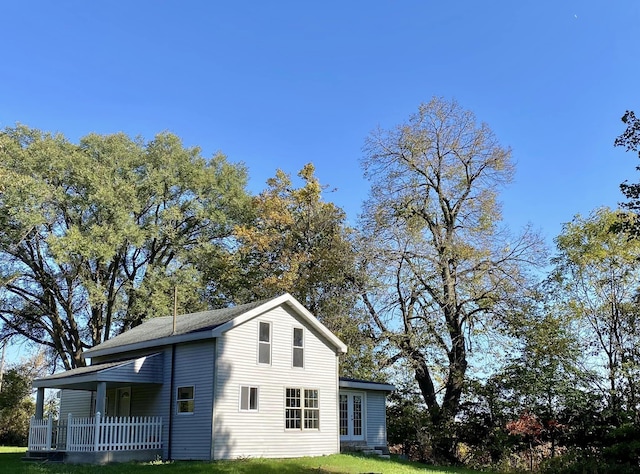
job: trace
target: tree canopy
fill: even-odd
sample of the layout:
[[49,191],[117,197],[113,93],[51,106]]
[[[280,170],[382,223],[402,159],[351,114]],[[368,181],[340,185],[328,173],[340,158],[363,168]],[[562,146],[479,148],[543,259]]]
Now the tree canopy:
[[85,365],[80,353],[151,316],[170,314],[173,286],[180,286],[183,304],[192,310],[202,306],[202,291],[207,285],[196,265],[200,255],[226,252],[233,229],[245,215],[248,197],[245,191],[246,173],[242,166],[228,163],[225,157],[219,154],[207,160],[202,157],[198,148],[185,148],[175,135],[164,133],[147,142],[121,134],[105,135],[90,134],[74,144],[60,134],[53,135],[18,125],[0,132],[0,173],[6,175],[0,196],[0,315],[3,323],[1,336],[18,335],[50,349],[67,368]]
[[288,291],[350,347],[348,354],[343,356],[340,366],[343,375],[375,379],[381,376],[373,370],[375,365],[372,353],[372,341],[362,334],[362,313],[357,309],[354,279],[356,250],[353,237],[354,231],[347,226],[345,212],[340,208],[322,197],[327,188],[318,181],[313,164],[308,163],[297,174],[303,186],[295,187],[290,176],[278,169],[275,176],[267,181],[267,188],[252,199],[252,220],[235,228],[234,235],[237,240],[237,248],[221,279],[228,289],[222,292],[235,296],[236,301],[248,301],[273,297]]
[[556,239],[559,253],[555,260],[554,278],[562,288],[559,300],[563,304],[561,310],[571,319],[579,322],[579,339],[594,368],[601,376],[602,381],[597,388],[599,392],[605,395],[612,413],[618,413],[623,409],[636,410],[640,401],[638,379],[640,372],[640,329],[637,323],[638,310],[637,303],[640,274],[637,265],[640,254],[640,242],[621,232],[613,232],[619,223],[626,220],[624,213],[601,207],[586,218],[578,216],[564,226],[563,231]]

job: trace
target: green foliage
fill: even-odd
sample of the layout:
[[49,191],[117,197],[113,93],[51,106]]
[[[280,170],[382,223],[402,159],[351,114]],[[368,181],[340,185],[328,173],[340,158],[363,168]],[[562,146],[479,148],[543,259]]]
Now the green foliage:
[[640,428],[634,423],[627,423],[609,432],[606,438],[606,445],[603,451],[603,458],[606,463],[621,466],[626,466],[635,468],[640,471]]
[[30,397],[32,379],[26,367],[22,366],[10,369],[4,373],[2,383],[2,388],[0,392],[0,445],[26,446],[28,438],[29,421],[35,410],[35,405],[33,401]]
[[626,465],[609,464],[603,461],[596,452],[588,453],[572,450],[560,456],[546,460],[540,466],[540,472],[546,474],[637,474],[639,471],[638,467]]
[[331,202],[323,201],[323,187],[315,176],[313,164],[308,164],[298,174],[304,185],[298,188],[294,187],[290,177],[280,170],[267,182],[268,188],[252,200],[253,220],[247,224],[236,226],[234,234],[238,245],[219,282],[220,293],[230,295],[235,303],[273,297],[286,292],[290,293],[349,346],[349,351],[341,360],[341,374],[358,378],[377,379],[382,375],[375,370],[372,341],[364,336],[361,330],[363,317],[357,310],[353,283],[355,252],[352,241],[352,231],[346,224],[344,211]]
[[217,263],[202,256],[224,254],[227,250],[233,227],[244,218],[248,198],[244,190],[246,176],[243,166],[229,164],[221,154],[206,161],[197,148],[185,148],[175,135],[163,132],[148,142],[121,134],[103,136],[90,133],[75,145],[64,137],[18,126],[0,131],[0,173],[9,177],[3,183],[0,202],[0,317],[3,321],[2,336],[17,335],[54,350],[66,368],[83,365],[82,350],[104,341],[115,333],[136,325],[146,318],[171,313],[174,285],[181,288],[181,307],[195,310],[203,306],[203,266]]
[[429,424],[427,409],[419,392],[410,385],[402,385],[389,395],[387,399],[387,438],[390,445],[401,445],[403,454],[409,458],[423,460],[429,457],[429,445],[427,428]]
[[640,354],[638,350],[640,339],[637,298],[640,278],[637,262],[640,257],[640,241],[630,238],[629,234],[611,231],[624,218],[620,212],[602,207],[586,218],[579,216],[563,227],[563,232],[556,240],[559,254],[554,258],[555,268],[552,274],[552,279],[556,285],[557,310],[570,321],[575,321],[574,326],[582,344],[582,351],[589,358],[600,378],[592,388],[599,389],[608,401],[609,409],[616,414],[626,409],[635,410],[638,405],[638,377],[640,373]]

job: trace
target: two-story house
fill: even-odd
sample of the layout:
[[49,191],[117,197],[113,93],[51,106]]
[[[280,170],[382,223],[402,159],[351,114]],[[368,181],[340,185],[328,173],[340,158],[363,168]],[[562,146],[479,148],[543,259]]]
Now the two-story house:
[[[394,388],[390,385],[350,379],[339,379],[338,356],[348,348],[292,296],[286,294],[274,299],[223,309],[170,317],[154,318],[85,352],[83,357],[90,358],[91,365],[36,380],[33,385],[38,389],[36,414],[30,429],[29,454],[58,453],[68,462],[104,462],[134,459],[229,459],[241,457],[295,457],[338,453],[342,442],[377,447],[386,446],[385,397]],[[44,388],[61,389],[59,422],[43,418]]]

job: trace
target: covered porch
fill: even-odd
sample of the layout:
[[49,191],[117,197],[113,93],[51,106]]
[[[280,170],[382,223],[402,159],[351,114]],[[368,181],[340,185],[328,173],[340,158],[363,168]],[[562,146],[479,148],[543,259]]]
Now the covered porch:
[[[152,460],[162,456],[164,426],[161,413],[150,413],[148,409],[142,410],[131,405],[132,388],[145,395],[159,392],[162,384],[162,353],[137,358],[80,368],[36,380],[33,385],[37,389],[36,412],[30,423],[27,458],[55,458],[65,462],[78,463],[100,463],[135,460]],[[64,389],[59,420],[50,415],[44,417],[45,389]],[[73,403],[65,402],[64,398],[73,399]]]

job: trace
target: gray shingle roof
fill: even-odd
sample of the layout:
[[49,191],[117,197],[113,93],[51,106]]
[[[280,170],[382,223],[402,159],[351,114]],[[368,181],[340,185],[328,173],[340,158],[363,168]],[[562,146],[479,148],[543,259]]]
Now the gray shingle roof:
[[176,332],[173,332],[173,316],[151,318],[142,324],[100,344],[92,348],[87,352],[109,350],[134,344],[204,331],[211,330],[265,303],[266,300],[262,300],[233,307],[180,315],[176,319]]
[[42,381],[46,381],[72,377],[76,376],[92,374],[103,370],[123,365],[130,362],[136,359],[130,359],[132,360],[127,360],[105,363],[83,367],[72,369],[43,377],[36,379]]

